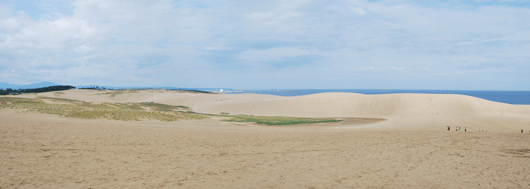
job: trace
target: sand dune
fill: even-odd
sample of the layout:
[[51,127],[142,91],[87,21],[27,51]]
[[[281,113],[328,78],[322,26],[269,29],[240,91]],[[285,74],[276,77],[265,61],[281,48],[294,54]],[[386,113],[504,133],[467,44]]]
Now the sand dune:
[[[229,112],[233,114],[246,114],[272,116],[328,117],[350,117],[347,121],[334,123],[296,126],[261,126],[255,124],[224,122],[214,118],[199,120],[183,120],[176,122],[87,120],[28,112],[24,113],[9,109],[0,109],[0,188],[530,188],[530,133],[530,106],[516,106],[460,95],[407,94],[369,95],[346,93],[327,93],[293,97],[249,94],[236,95],[179,93],[174,91],[148,90],[126,92],[81,90],[70,90],[59,93],[25,94],[16,97],[34,98],[41,96],[74,99],[91,102],[154,102],[192,107],[194,111],[209,113]],[[384,121],[369,121],[360,124],[358,117],[387,119]],[[469,132],[453,132],[455,126],[467,127]],[[454,126],[452,133],[444,131],[446,125]],[[489,129],[488,133],[478,132],[478,128]],[[519,133],[522,127],[526,133]]]
[[516,110],[511,105],[493,102],[473,97],[461,95],[415,94],[397,94],[375,95],[367,95],[348,93],[321,93],[311,95],[291,97],[286,97],[279,99],[265,99],[255,98],[255,100],[250,102],[242,102],[222,101],[201,103],[194,107],[196,111],[203,111],[213,113],[220,111],[225,111],[237,113],[247,113],[259,115],[275,115],[321,117],[396,117],[414,114],[426,115],[429,114],[448,116],[461,116],[493,114],[499,114],[503,113],[512,114],[525,114],[530,113],[530,106]]
[[367,95],[351,93],[323,93],[301,96],[288,97],[254,94],[211,94],[181,93],[173,91],[159,90],[143,90],[112,95],[113,91],[75,90],[68,90],[63,94],[47,93],[35,95],[22,95],[26,97],[46,96],[76,99],[91,102],[155,102],[176,105],[183,105],[191,107],[196,112],[217,114],[221,112],[227,112],[231,114],[238,114],[268,116],[319,117],[344,117],[377,118],[388,119],[386,121],[360,127],[356,126],[351,128],[399,129],[443,130],[447,126],[467,128],[471,131],[477,131],[481,128],[496,132],[515,132],[521,129],[530,129],[530,105],[513,105],[495,102],[464,95],[440,94],[399,94]]
[[0,110],[0,181],[0,188],[526,188],[530,187],[530,160],[529,134],[428,131],[369,131],[365,130],[287,127],[249,126],[211,120],[170,122],[133,122],[98,120],[85,120],[34,113],[17,113],[12,110]]
[[504,104],[464,95],[430,94],[402,94],[368,95],[345,93],[322,93],[320,94],[274,99],[257,100],[250,102],[242,102],[220,101],[204,103],[200,103],[194,106],[194,110],[201,112],[215,113],[222,112],[228,112],[236,114],[243,114],[277,116],[316,117],[355,117],[384,118],[388,121],[367,126],[363,128],[406,129],[439,130],[449,126],[467,127],[471,131],[476,131],[480,128],[498,132],[515,132],[521,129],[530,127],[530,106]]

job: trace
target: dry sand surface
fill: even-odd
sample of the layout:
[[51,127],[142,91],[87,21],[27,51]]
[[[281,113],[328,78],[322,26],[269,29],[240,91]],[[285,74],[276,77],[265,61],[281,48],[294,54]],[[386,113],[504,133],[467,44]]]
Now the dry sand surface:
[[[120,92],[114,91],[80,90],[69,90],[59,94],[52,92],[48,93],[19,95],[19,97],[34,98],[40,96],[73,99],[91,102],[154,102],[173,105],[182,105],[190,107],[196,112],[217,114],[224,112],[235,114],[270,116],[317,117],[374,118],[388,120],[362,126],[356,125],[355,129],[363,128],[368,129],[426,130],[437,131],[444,130],[446,126],[466,128],[470,131],[476,132],[480,129],[486,129],[491,132],[504,132],[513,133],[525,129],[530,129],[530,105],[513,105],[495,102],[469,96],[461,95],[437,94],[401,94],[367,95],[351,93],[324,93],[302,96],[288,97],[254,94],[212,94],[182,93],[174,91],[158,90],[145,90]],[[343,127],[353,128],[350,124]]]
[[[229,112],[233,114],[274,115],[310,117],[343,117],[349,120],[336,123],[294,126],[262,126],[254,124],[224,122],[213,118],[204,120],[171,122],[132,122],[101,120],[86,120],[34,113],[21,113],[8,109],[0,110],[0,188],[366,188],[530,188],[530,106],[514,106],[461,95],[423,95],[407,94],[385,95],[367,95],[340,93],[332,93],[293,97],[282,97],[266,95],[220,95],[181,93],[156,90],[117,94],[113,96],[106,91],[70,90],[62,94],[52,93],[20,95],[29,98],[44,96],[74,99],[93,102],[153,102],[189,106],[195,111],[209,113]],[[445,132],[445,125],[468,126],[469,132]],[[478,127],[488,129],[490,132],[477,132]],[[525,128],[525,134],[520,133],[521,128]]]

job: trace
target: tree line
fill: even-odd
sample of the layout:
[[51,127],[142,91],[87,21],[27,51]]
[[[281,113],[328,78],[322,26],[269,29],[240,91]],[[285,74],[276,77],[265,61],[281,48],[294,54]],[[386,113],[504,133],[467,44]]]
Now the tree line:
[[[4,90],[5,89],[0,89],[0,95],[16,95],[24,93],[39,93],[55,91],[60,91],[64,90],[75,89],[76,87],[68,85],[58,85],[56,86],[52,86],[39,88],[29,89],[14,89],[8,88]],[[118,89],[108,89],[104,87],[97,86],[94,86],[90,87],[83,87],[78,89],[100,90],[120,90]],[[183,89],[179,88],[177,89],[167,89],[170,90],[178,90],[191,92],[202,93],[211,93],[213,92],[199,90],[189,89]],[[154,88],[137,88],[138,90],[147,89],[156,89]]]
[[0,95],[7,95],[11,94],[13,95],[25,93],[39,93],[55,91],[60,91],[64,90],[75,89],[75,87],[74,86],[66,85],[58,85],[56,86],[52,86],[39,88],[29,89],[15,89],[7,88],[6,90],[0,89]]
[[192,89],[174,88],[107,88],[99,86],[92,86],[90,87],[77,88],[80,89],[97,90],[128,90],[126,89],[133,90],[141,90],[158,89],[175,90],[191,92],[200,93],[211,93],[213,92],[198,90]]
[[107,90],[105,87],[95,86],[91,87],[82,87],[77,89],[82,89],[97,90]]

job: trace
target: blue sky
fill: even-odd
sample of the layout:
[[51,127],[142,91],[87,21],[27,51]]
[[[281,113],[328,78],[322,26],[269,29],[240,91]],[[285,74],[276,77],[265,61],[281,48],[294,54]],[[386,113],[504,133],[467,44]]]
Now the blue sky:
[[227,87],[237,89],[445,89],[470,90],[530,90],[530,1],[475,0],[413,1],[404,0],[286,1],[158,1],[50,0],[46,1],[0,0],[0,82],[26,84],[47,81],[63,84],[79,85],[132,86],[148,87],[161,86],[186,87]]

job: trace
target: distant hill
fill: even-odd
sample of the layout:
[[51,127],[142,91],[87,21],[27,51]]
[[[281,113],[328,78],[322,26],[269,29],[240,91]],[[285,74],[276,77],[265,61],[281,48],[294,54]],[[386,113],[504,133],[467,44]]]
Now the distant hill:
[[10,84],[2,82],[0,82],[0,89],[5,89],[9,88],[14,89],[26,89],[41,88],[45,87],[54,86],[58,85],[58,84],[50,82],[45,82],[37,83],[26,85],[22,85]]

